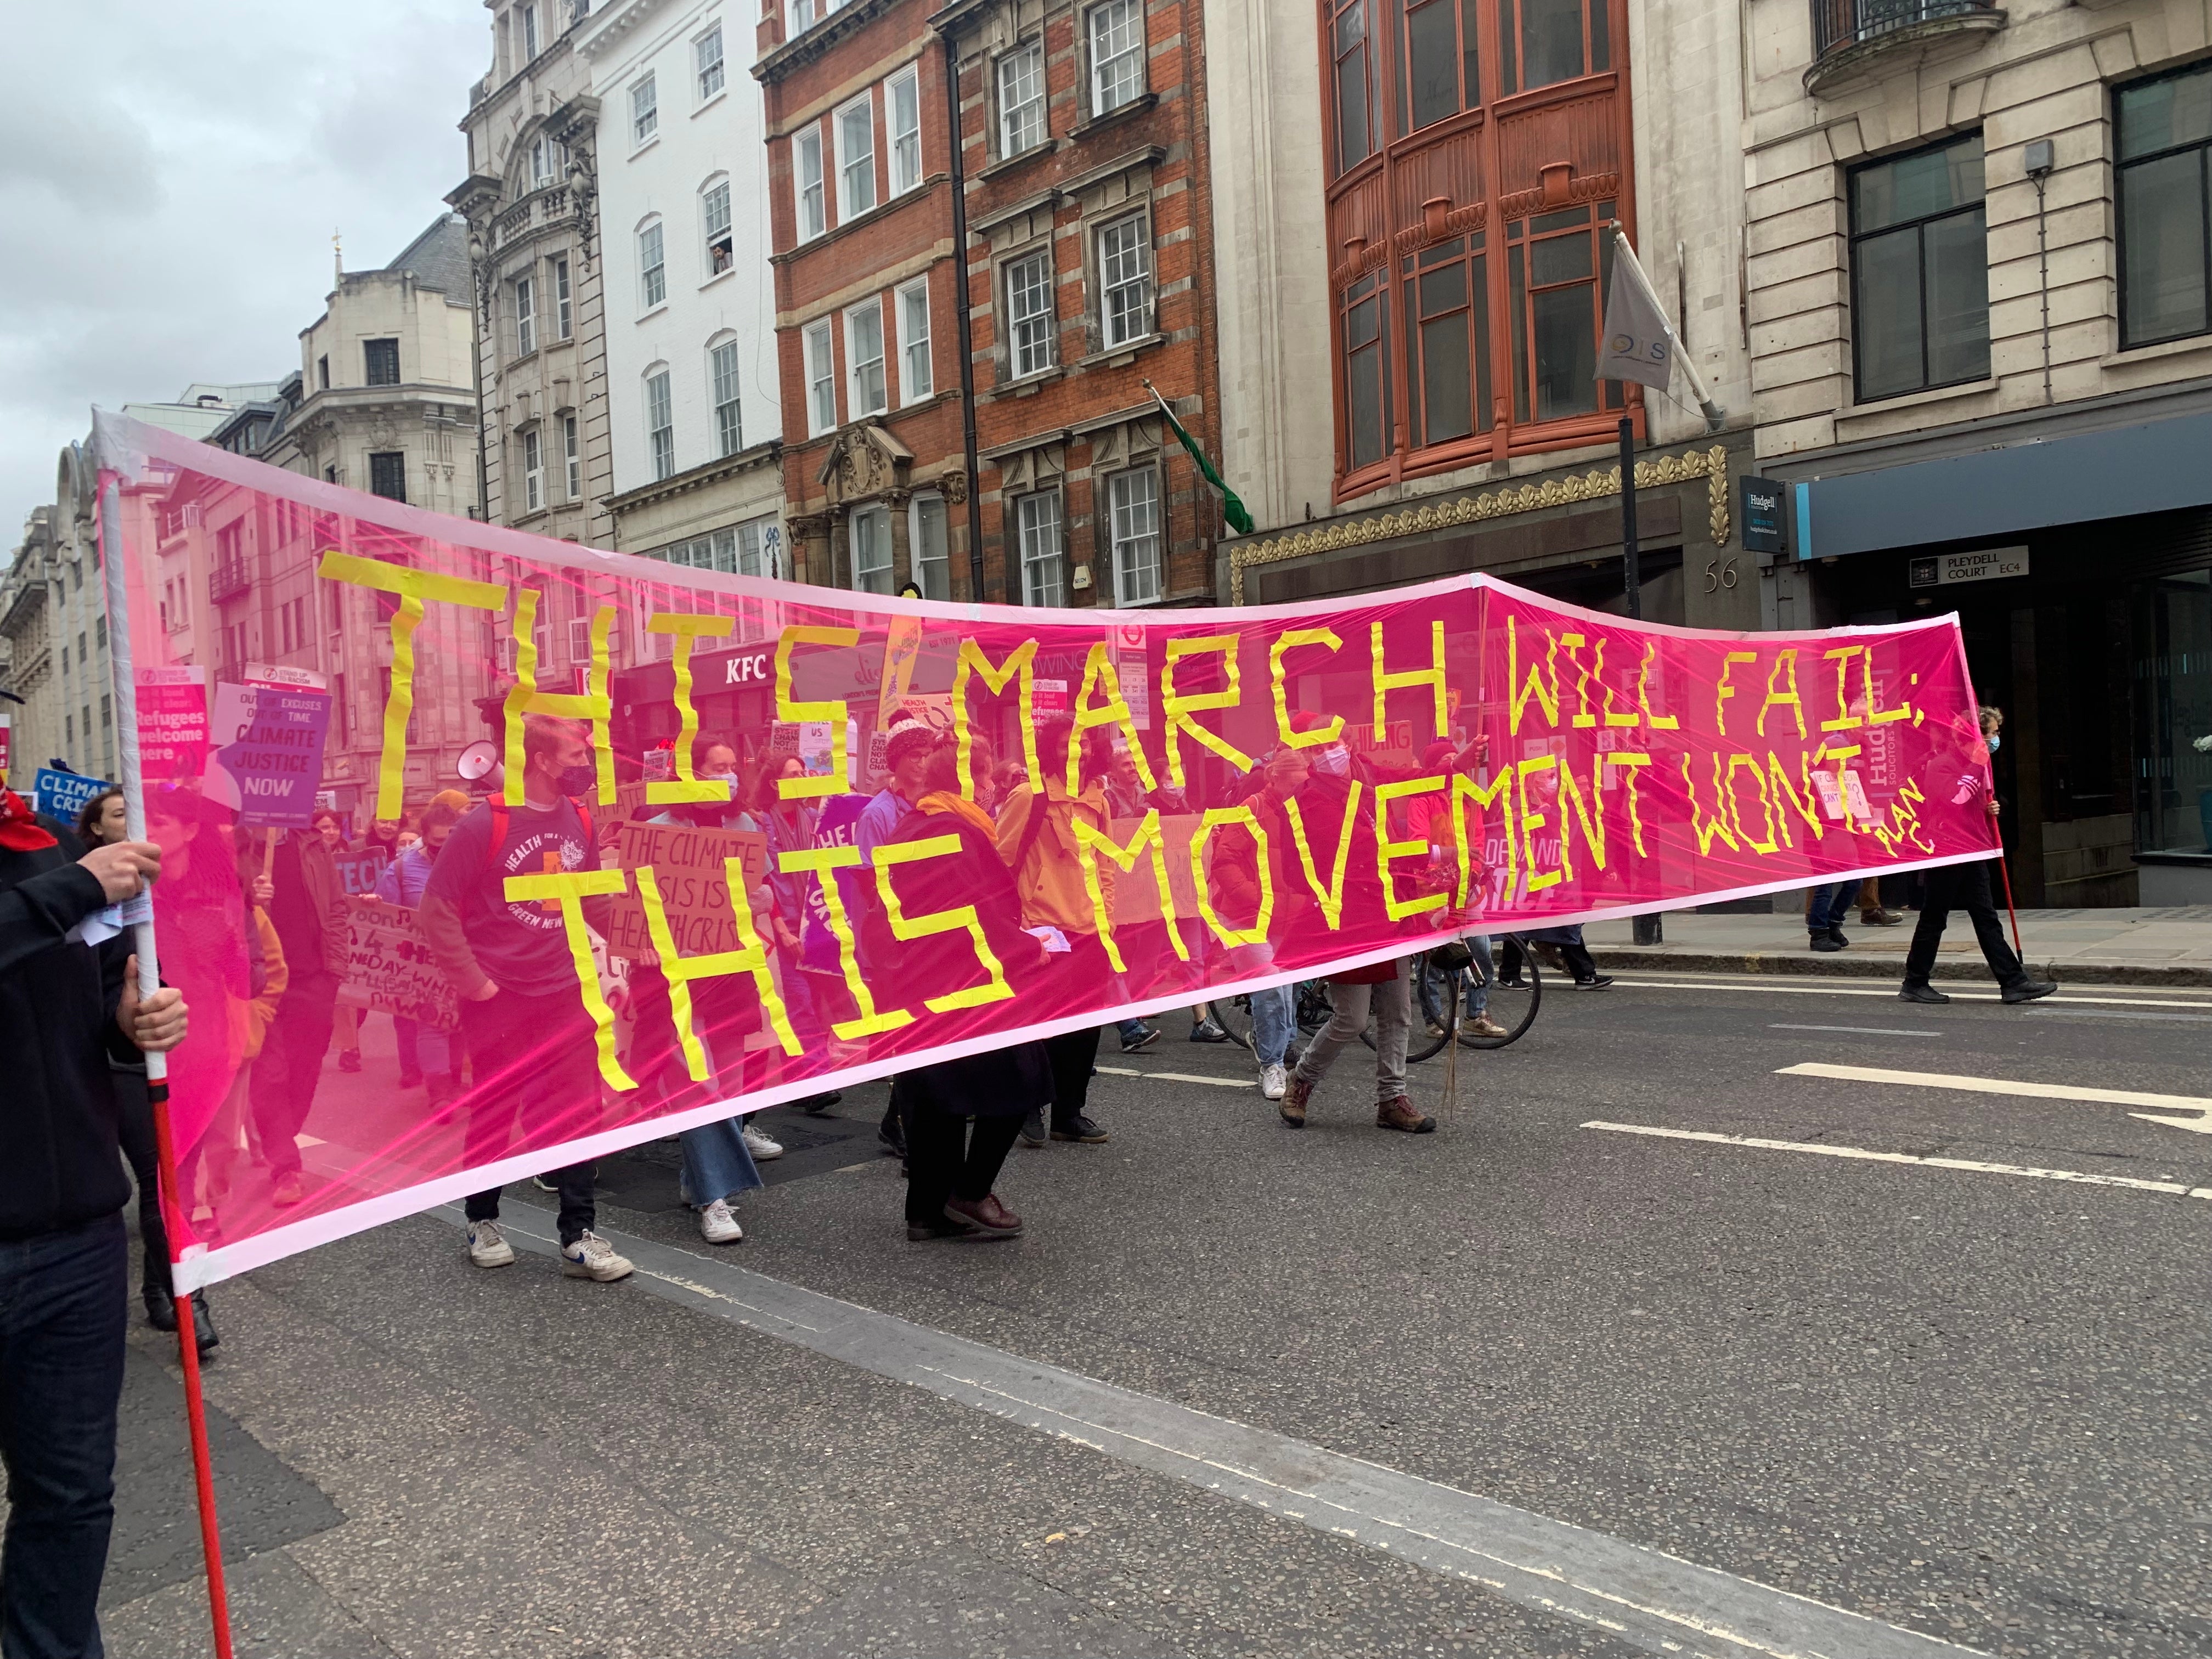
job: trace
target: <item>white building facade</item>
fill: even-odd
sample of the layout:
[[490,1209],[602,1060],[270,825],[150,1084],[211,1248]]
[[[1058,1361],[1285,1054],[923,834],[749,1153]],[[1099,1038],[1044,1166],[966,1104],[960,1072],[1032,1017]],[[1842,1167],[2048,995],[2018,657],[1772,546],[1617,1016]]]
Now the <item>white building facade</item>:
[[780,519],[781,415],[778,387],[762,89],[748,70],[756,19],[726,0],[617,0],[596,9],[574,34],[600,109],[599,210],[603,242],[606,380],[612,466],[611,513],[617,548],[750,574],[787,574]]

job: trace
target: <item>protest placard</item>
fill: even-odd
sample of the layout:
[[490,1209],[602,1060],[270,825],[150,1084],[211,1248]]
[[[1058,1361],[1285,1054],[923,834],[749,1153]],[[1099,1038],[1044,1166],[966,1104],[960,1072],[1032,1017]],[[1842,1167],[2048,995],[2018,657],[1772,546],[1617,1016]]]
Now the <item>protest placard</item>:
[[136,671],[137,725],[142,768],[148,781],[200,780],[205,769],[210,725],[210,713],[205,672],[194,665],[143,667]]
[[348,1006],[384,1011],[439,1029],[451,1030],[458,1024],[457,1002],[452,986],[440,969],[412,910],[358,898],[348,899],[348,966],[338,999]]
[[329,694],[309,686],[216,684],[209,739],[214,745],[205,773],[208,797],[237,810],[246,828],[306,828],[313,817],[331,708]]
[[34,775],[35,809],[73,827],[84,805],[110,786],[104,779],[71,773],[40,769]]
[[[740,950],[726,878],[725,860],[734,856],[742,859],[748,892],[760,885],[766,866],[766,840],[758,834],[630,821],[620,824],[616,846],[620,867],[629,871],[651,866],[678,950],[685,957]],[[610,955],[630,959],[653,952],[642,904],[635,882],[613,902],[614,917],[607,943]],[[764,910],[755,902],[756,921],[765,922]]]

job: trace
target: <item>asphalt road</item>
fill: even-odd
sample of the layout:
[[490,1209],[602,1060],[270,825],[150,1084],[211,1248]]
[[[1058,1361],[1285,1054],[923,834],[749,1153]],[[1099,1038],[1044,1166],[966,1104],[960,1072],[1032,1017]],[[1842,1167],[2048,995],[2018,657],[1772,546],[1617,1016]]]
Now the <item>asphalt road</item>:
[[[2029,1008],[1911,1006],[1868,982],[1639,975],[1602,994],[1553,993],[1527,1040],[1460,1066],[1458,1103],[1432,1137],[1377,1131],[1357,1053],[1324,1085],[1304,1133],[1279,1125],[1239,1052],[1186,1044],[1179,1021],[1146,1055],[1103,1053],[1092,1105],[1111,1142],[1014,1152],[1000,1190],[1030,1230],[1005,1244],[908,1244],[896,1164],[872,1151],[882,1090],[853,1091],[833,1118],[767,1115],[793,1150],[739,1206],[747,1243],[709,1251],[676,1202],[673,1146],[647,1146],[606,1166],[601,1221],[653,1269],[616,1287],[565,1281],[542,1253],[495,1273],[471,1268],[450,1220],[422,1216],[259,1271],[214,1293],[226,1341],[209,1377],[242,1653],[302,1655],[1496,1655],[1943,1651],[1926,1637],[1988,1654],[2196,1656],[2212,1649],[2212,994],[2089,987]],[[204,1650],[173,1358],[143,1329],[131,1374],[107,1639],[122,1656]],[[1440,1061],[1414,1068],[1416,1095],[1442,1116]]]

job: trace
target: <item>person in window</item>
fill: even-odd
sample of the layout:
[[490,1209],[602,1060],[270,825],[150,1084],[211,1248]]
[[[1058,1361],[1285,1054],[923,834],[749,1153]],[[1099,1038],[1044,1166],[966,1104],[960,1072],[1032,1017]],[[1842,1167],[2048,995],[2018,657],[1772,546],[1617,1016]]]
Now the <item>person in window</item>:
[[[2003,924],[1994,908],[1988,859],[1936,867],[1927,872],[1927,890],[1907,957],[1900,1000],[1923,1004],[1942,1004],[1950,997],[1934,989],[1929,980],[1951,909],[1966,910],[1988,966],[2000,985],[2002,1000],[2008,1004],[2026,1003],[2052,994],[2057,983],[2033,979],[2005,938]],[[1923,774],[1923,788],[1929,801],[1948,800],[1955,807],[1985,811],[1995,839],[1999,810],[1990,770],[1990,757],[2002,743],[2002,711],[1985,704],[1978,709],[1978,736],[1960,715],[1935,745],[1935,755]]]
[[[596,785],[587,726],[546,715],[526,715],[524,723],[523,802],[511,809],[497,796],[474,808],[456,825],[423,892],[419,915],[424,935],[458,996],[472,1070],[463,1168],[485,1168],[508,1152],[519,1115],[526,1140],[558,1144],[600,1127],[600,1085],[593,1021],[583,1006],[559,905],[506,897],[507,877],[593,868],[599,854],[580,799]],[[595,1233],[595,1165],[586,1159],[557,1171],[558,1230],[564,1275],[608,1283],[629,1275],[633,1266]],[[469,1260],[484,1269],[510,1265],[515,1255],[498,1226],[501,1189],[493,1187],[467,1197]],[[610,901],[582,900],[586,918],[604,934]]]

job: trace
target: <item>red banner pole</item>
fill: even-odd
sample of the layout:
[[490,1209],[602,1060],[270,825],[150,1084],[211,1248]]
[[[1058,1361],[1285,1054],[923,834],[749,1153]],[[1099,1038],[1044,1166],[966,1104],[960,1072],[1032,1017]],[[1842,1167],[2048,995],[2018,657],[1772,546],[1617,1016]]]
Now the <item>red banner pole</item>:
[[2024,965],[2026,958],[2008,872],[2008,863],[2000,846],[1999,855],[2000,870],[2012,927],[2016,952]]

